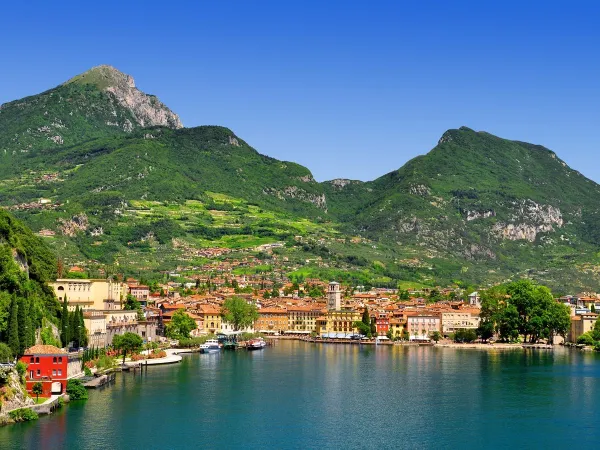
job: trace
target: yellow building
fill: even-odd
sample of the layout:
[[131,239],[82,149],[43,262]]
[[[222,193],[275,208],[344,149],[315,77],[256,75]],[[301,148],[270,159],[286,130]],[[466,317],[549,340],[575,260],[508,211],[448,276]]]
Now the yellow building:
[[197,311],[198,315],[202,318],[203,323],[205,332],[214,334],[221,331],[221,310],[211,305],[200,305]]
[[362,319],[361,313],[355,310],[349,309],[341,309],[339,310],[331,310],[327,311],[326,315],[318,318],[317,325],[318,326],[317,333],[322,337],[333,336],[333,334],[347,336],[358,333],[357,327],[354,327],[354,323]]
[[128,286],[123,283],[114,281],[110,279],[59,279],[49,284],[53,289],[59,301],[63,301],[66,295],[69,310],[75,310],[77,305],[84,310],[108,310],[121,309],[123,301],[128,291]]
[[286,333],[291,334],[308,334],[316,330],[316,320],[322,313],[321,309],[308,306],[289,306],[287,309],[288,325]]

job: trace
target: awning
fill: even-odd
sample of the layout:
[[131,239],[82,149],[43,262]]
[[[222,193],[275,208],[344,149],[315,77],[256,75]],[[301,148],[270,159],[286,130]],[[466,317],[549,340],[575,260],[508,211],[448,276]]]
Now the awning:
[[309,334],[313,331],[295,330],[288,330],[283,333],[290,334]]

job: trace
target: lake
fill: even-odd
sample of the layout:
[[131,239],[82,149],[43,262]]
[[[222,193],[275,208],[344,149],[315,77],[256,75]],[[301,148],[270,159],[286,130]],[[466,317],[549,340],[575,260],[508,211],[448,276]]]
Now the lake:
[[0,428],[0,448],[90,449],[105,448],[183,449],[188,448],[362,448],[593,448],[600,442],[600,355],[567,349],[490,351],[424,347],[323,345],[281,340],[273,347],[253,352],[242,351],[203,355],[185,355],[181,364],[149,368],[143,375],[119,374],[112,387],[90,392],[89,401],[72,403],[56,413],[34,422]]

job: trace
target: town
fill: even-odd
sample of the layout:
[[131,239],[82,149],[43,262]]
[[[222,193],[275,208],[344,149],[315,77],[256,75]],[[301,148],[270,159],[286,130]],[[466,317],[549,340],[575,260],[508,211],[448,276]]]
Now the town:
[[[63,278],[50,283],[59,301],[67,299],[69,310],[82,309],[89,346],[98,347],[110,346],[115,335],[131,332],[138,334],[145,342],[168,341],[168,328],[174,314],[180,310],[194,321],[195,327],[190,333],[190,337],[220,334],[228,335],[235,331],[264,334],[270,336],[308,337],[326,339],[351,339],[362,333],[359,324],[367,311],[371,328],[361,334],[381,341],[405,341],[427,342],[455,337],[457,331],[476,330],[480,327],[481,299],[479,290],[467,294],[456,288],[426,288],[401,290],[385,288],[373,288],[368,291],[358,291],[352,287],[310,278],[302,284],[288,282],[279,284],[264,280],[263,276],[233,275],[226,276],[199,276],[195,282],[144,285],[134,278],[124,280],[106,279]],[[550,344],[577,342],[577,338],[593,329],[597,319],[596,308],[600,307],[600,296],[594,293],[582,293],[555,299],[569,308],[571,324],[564,336],[556,335]],[[235,296],[256,307],[257,318],[242,330],[235,329],[235,325],[226,321],[222,314],[224,301]],[[136,299],[137,309],[127,309],[127,298]],[[73,267],[69,273],[77,273],[81,268]],[[478,336],[473,334],[472,342]]]

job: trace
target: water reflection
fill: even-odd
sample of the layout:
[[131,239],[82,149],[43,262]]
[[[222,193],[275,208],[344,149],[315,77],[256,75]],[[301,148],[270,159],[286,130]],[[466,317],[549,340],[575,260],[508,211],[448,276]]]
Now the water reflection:
[[95,448],[298,448],[315,447],[330,448],[401,447],[408,448],[453,447],[484,448],[544,447],[553,448],[569,445],[577,438],[578,446],[586,447],[598,442],[600,434],[593,426],[600,417],[596,404],[600,397],[600,356],[559,348],[554,351],[480,351],[422,347],[335,345],[319,345],[301,342],[279,342],[276,346],[259,351],[186,356],[179,365],[149,368],[147,372],[119,375],[114,386],[90,393],[90,401],[70,405],[54,415],[33,423],[0,429],[0,448],[27,448],[31,447],[80,449]]

